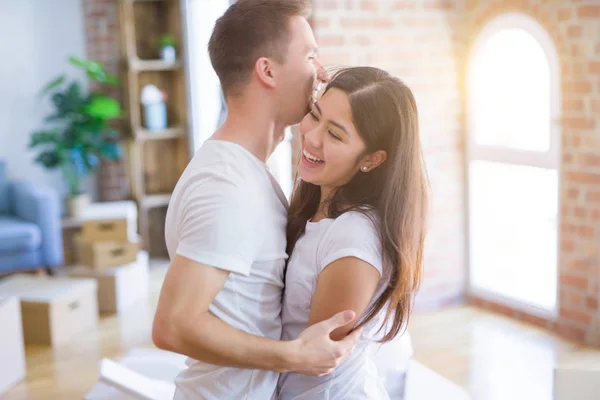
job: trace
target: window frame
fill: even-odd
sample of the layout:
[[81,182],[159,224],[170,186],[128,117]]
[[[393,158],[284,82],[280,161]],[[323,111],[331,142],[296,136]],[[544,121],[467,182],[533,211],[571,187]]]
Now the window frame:
[[[471,207],[470,203],[472,188],[470,179],[471,171],[471,162],[480,160],[506,164],[538,167],[557,171],[558,178],[558,190],[556,194],[560,210],[561,170],[560,158],[561,152],[561,94],[560,63],[554,42],[544,27],[528,15],[516,12],[512,12],[499,15],[486,24],[477,35],[469,52],[466,67],[466,104],[465,177],[465,229],[466,233],[465,250],[467,267],[466,290],[468,295],[490,301],[545,318],[556,318],[559,310],[560,296],[559,280],[560,274],[560,211],[556,220],[557,238],[555,250],[557,254],[556,276],[557,284],[556,302],[553,310],[545,309],[493,292],[472,285],[471,278],[472,265],[471,238]],[[477,105],[472,101],[472,71],[475,59],[483,47],[495,34],[507,29],[522,29],[528,33],[538,42],[548,61],[550,84],[550,141],[548,150],[543,152],[524,150],[498,146],[478,144],[476,140],[474,117]]]

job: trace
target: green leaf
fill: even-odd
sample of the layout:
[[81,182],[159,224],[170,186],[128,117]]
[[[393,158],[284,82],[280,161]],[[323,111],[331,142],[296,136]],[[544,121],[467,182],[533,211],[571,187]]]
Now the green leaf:
[[29,148],[32,148],[41,144],[57,143],[57,133],[54,131],[40,131],[34,132],[31,136],[30,145],[29,143]]
[[46,168],[51,169],[58,167],[60,164],[60,157],[56,151],[44,151],[35,158],[35,162],[39,163],[46,167]]
[[96,95],[91,98],[91,100],[84,109],[83,111],[88,115],[95,118],[99,118],[108,120],[117,118],[121,116],[121,108],[119,102],[112,98],[100,95]]
[[100,63],[84,59],[71,56],[69,58],[69,62],[74,65],[83,69],[91,79],[95,80],[101,83],[114,84],[118,84],[119,80],[117,76],[112,75],[108,74],[104,66]]
[[39,95],[42,96],[46,94],[50,91],[62,84],[65,80],[65,76],[61,75],[46,85],[41,91]]

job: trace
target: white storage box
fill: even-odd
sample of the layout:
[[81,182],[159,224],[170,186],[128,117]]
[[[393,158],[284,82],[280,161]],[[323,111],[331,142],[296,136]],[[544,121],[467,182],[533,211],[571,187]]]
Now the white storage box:
[[21,313],[20,303],[17,297],[0,297],[0,396],[25,377],[26,373]]
[[118,201],[114,202],[100,202],[91,204],[85,211],[81,217],[82,223],[82,241],[87,242],[114,241],[118,242],[125,241],[133,242],[137,241],[137,208],[134,202],[130,201]]
[[148,253],[144,251],[139,251],[136,261],[122,266],[100,270],[91,269],[85,266],[79,266],[72,269],[69,273],[70,277],[91,278],[96,280],[98,284],[98,303],[100,312],[117,313],[123,311],[142,299],[146,299],[148,295],[149,279],[148,263],[149,265]]
[[55,345],[65,344],[76,335],[96,327],[98,323],[97,284],[94,279],[86,279],[34,277],[23,275],[16,275],[0,281],[0,294],[19,297],[21,307],[24,341],[26,345],[30,344]]

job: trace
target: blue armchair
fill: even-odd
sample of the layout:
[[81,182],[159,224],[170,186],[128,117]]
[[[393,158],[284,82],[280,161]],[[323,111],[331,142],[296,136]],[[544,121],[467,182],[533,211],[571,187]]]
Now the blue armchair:
[[7,176],[5,163],[0,160],[0,275],[22,270],[33,269],[42,267],[51,268],[62,265],[64,261],[59,195],[54,191],[22,182],[10,182]]

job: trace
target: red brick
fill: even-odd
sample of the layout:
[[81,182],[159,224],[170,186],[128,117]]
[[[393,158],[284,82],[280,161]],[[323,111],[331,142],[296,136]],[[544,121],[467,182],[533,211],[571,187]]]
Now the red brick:
[[561,233],[565,234],[569,234],[576,233],[577,231],[577,226],[572,224],[564,223],[562,223],[561,226]]
[[394,10],[398,10],[411,9],[416,8],[417,4],[417,0],[397,0],[393,3],[392,8]]
[[345,40],[344,36],[340,35],[324,35],[326,36],[322,36],[318,37],[318,42],[320,46],[339,46],[344,44]]
[[313,18],[313,24],[316,30],[317,29],[322,28],[326,28],[330,26],[330,18],[322,17],[316,17],[318,18]]
[[595,221],[599,221],[600,219],[600,209],[592,209],[590,213],[590,217]]
[[583,342],[585,338],[585,329],[578,327],[565,323],[559,323],[556,330],[559,334],[569,340],[579,343]]
[[600,5],[587,5],[585,6],[580,6],[577,11],[577,16],[580,18],[600,18]]
[[564,82],[563,87],[563,91],[568,93],[581,94],[589,94],[592,90],[592,86],[591,82],[587,81],[578,81],[574,82],[569,80],[568,82]]
[[600,61],[592,61],[594,62],[590,62],[588,68],[588,72],[592,74],[600,74]]
[[584,106],[583,100],[581,99],[565,99],[564,98],[562,107],[564,111],[576,111],[583,110]]
[[600,155],[592,154],[584,154],[583,157],[583,164],[587,167],[595,167],[600,166]]
[[453,6],[452,1],[448,0],[425,0],[424,4],[424,8],[427,9],[439,9],[448,10],[453,8]]
[[356,36],[351,39],[351,44],[358,46],[368,46],[372,44],[372,41],[370,37],[366,36]]
[[571,321],[577,322],[585,325],[589,325],[592,319],[590,313],[582,311],[561,307],[560,310],[560,316],[567,319]]
[[525,313],[521,313],[519,316],[519,319],[536,326],[542,327],[546,327],[549,321],[541,317]]
[[594,99],[596,100],[592,100],[591,107],[593,113],[600,113],[600,99]]
[[579,207],[575,207],[574,211],[574,215],[577,217],[581,218],[585,218],[587,214],[587,212],[585,208]]
[[586,306],[590,309],[595,311],[598,310],[599,306],[598,298],[592,297],[593,296],[588,296],[586,300]]
[[561,304],[565,304],[572,308],[580,308],[584,307],[585,303],[585,299],[584,295],[578,292],[570,290],[570,291],[563,290],[561,293]]
[[340,6],[339,2],[336,0],[317,0],[315,3],[314,7],[316,10],[323,11],[328,11],[339,10]]
[[583,32],[583,28],[580,26],[576,25],[574,26],[570,26],[567,31],[567,36],[573,38],[581,37]]
[[585,195],[586,202],[591,202],[595,203],[600,202],[600,192],[596,191],[590,191]]
[[565,21],[571,19],[572,15],[572,10],[568,8],[562,8],[564,9],[560,9],[557,14],[558,21]]
[[583,172],[567,172],[566,176],[568,181],[585,184],[600,184],[600,174],[589,173]]
[[587,278],[582,277],[573,275],[566,275],[564,274],[560,276],[560,282],[568,287],[579,289],[587,290],[588,286],[588,282]]
[[561,250],[566,253],[570,253],[574,251],[575,247],[573,241],[564,239],[561,242]]
[[581,226],[580,226],[578,230],[579,235],[583,237],[593,237],[594,235],[594,230],[591,226],[585,225]]
[[362,0],[360,4],[360,9],[363,11],[376,11],[379,9],[377,1],[373,0]]
[[567,190],[567,197],[570,199],[577,199],[579,196],[579,191],[577,188],[574,188]]

